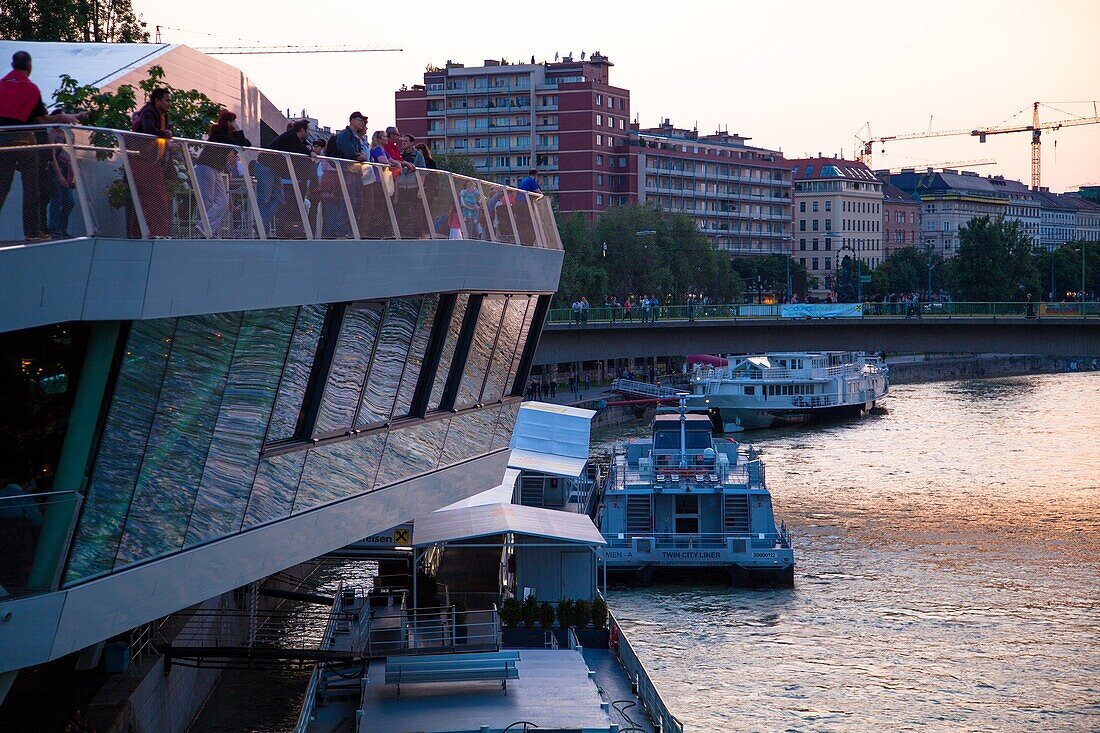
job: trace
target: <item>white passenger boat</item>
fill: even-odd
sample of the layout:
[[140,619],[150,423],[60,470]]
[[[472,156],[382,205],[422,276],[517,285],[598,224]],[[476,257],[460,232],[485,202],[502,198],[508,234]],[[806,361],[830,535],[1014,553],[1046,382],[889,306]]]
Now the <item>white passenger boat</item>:
[[882,357],[861,352],[824,351],[820,352],[778,352],[727,358],[724,364],[697,367],[691,383],[692,393],[686,401],[690,409],[708,412],[717,428],[725,432],[764,428],[814,419],[862,414],[888,393],[889,371]]

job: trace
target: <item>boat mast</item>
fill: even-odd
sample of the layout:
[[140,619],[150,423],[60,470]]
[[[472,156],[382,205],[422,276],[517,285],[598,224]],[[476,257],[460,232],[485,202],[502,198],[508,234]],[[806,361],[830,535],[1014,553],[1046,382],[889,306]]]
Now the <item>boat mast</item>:
[[681,468],[686,468],[687,464],[686,459],[686,400],[681,398],[679,402],[680,422],[680,462],[679,464]]

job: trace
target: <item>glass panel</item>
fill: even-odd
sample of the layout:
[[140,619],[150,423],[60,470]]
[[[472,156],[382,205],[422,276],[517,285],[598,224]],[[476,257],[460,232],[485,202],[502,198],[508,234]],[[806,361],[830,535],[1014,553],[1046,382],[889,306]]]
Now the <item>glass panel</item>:
[[375,475],[387,439],[384,431],[311,449],[308,457],[294,505],[295,514],[336,500],[368,492],[373,488]]
[[289,351],[286,359],[266,440],[268,444],[293,439],[298,435],[298,427],[301,417],[305,395],[315,360],[328,306],[324,305],[310,305],[299,308]]
[[536,233],[535,224],[532,217],[532,213],[528,203],[529,194],[524,191],[509,190],[509,196],[512,206],[512,211],[518,231],[518,242],[523,245],[532,246],[538,244]]
[[291,513],[308,451],[300,450],[260,461],[249,498],[242,529],[288,517]]
[[432,230],[431,235],[435,238],[456,238],[456,234],[460,233],[459,221],[459,215],[456,210],[450,182],[450,176],[444,171],[420,170],[421,179],[432,220]]
[[208,457],[184,544],[196,544],[235,532],[240,529],[257,467],[258,456],[262,446],[263,427],[268,421],[280,374],[292,334],[295,308],[250,311],[244,314]]
[[519,336],[517,340],[517,345],[508,374],[507,380],[505,384],[506,394],[523,395],[523,386],[514,389],[515,381],[518,375],[518,371],[531,329],[532,322],[536,309],[537,301],[536,297],[527,298],[528,306],[524,315]]
[[454,354],[469,300],[469,294],[457,294],[455,304],[437,369],[428,407],[429,411],[439,409],[452,363],[454,358]]
[[127,341],[85,499],[66,578],[68,582],[105,572],[112,568],[126,514],[132,498],[153,419],[177,319],[134,321]]
[[361,237],[373,239],[394,238],[394,232],[387,199],[392,200],[392,196],[395,191],[393,173],[388,167],[379,165],[360,166],[359,178],[363,194],[363,207],[359,219]]
[[[73,173],[78,174],[86,192],[91,215],[98,235],[106,237],[126,237],[129,213],[132,208],[131,196],[116,139],[113,133],[97,132],[76,127],[70,128],[75,148],[74,162],[79,169]],[[76,226],[75,222],[81,218],[78,201],[70,217],[70,226]]]
[[476,404],[479,400],[504,308],[505,301],[503,297],[488,296],[483,299],[473,340],[464,367],[463,374],[455,404],[461,406]]
[[443,468],[489,452],[494,432],[498,408],[471,410],[452,417],[439,467]]
[[454,176],[454,183],[459,199],[461,214],[465,224],[468,238],[473,239],[490,240],[489,231],[486,225],[485,212],[491,193],[486,194],[487,186],[478,180],[459,176]]
[[438,307],[439,295],[432,294],[425,297],[417,319],[416,329],[412,341],[401,382],[394,412],[394,417],[401,417],[409,414],[431,333]]
[[173,139],[167,145],[169,162],[166,167],[166,182],[170,203],[171,232],[173,237],[196,239],[206,238],[200,210],[201,198],[196,187],[197,177],[192,181],[188,165],[192,166],[200,148],[198,144],[186,144],[182,141]]
[[[363,166],[352,161],[321,158],[316,161],[316,180],[311,185],[310,199],[312,203],[310,214],[314,235],[326,238],[346,238],[353,234],[344,193],[345,186],[357,225],[363,206],[363,187],[359,173]],[[343,177],[344,187],[340,185]]]
[[381,318],[383,305],[379,303],[358,303],[347,306],[314,430],[314,436],[349,430],[353,425],[356,408],[359,402]]
[[448,420],[441,419],[390,431],[376,481],[376,487],[380,488],[399,481],[435,470],[437,466],[447,431]]
[[535,209],[536,215],[542,225],[542,231],[544,238],[541,246],[552,249],[562,249],[562,246],[553,211],[550,199],[546,195],[532,201]]
[[211,143],[204,143],[194,159],[194,167],[200,195],[205,207],[213,238],[250,239],[257,237],[254,214],[248,196],[248,190],[244,180],[245,169],[238,149],[234,146]]
[[418,298],[389,300],[368,378],[363,391],[355,426],[359,428],[389,420],[392,412],[406,358],[416,325],[420,302]]
[[527,305],[527,297],[508,297],[498,337],[493,352],[492,359],[480,401],[483,405],[500,401],[508,388],[507,381]]
[[415,173],[410,170],[396,171],[396,191],[393,201],[400,232],[403,239],[421,239],[428,238],[428,222]]
[[215,427],[241,318],[240,312],[179,318],[145,454],[115,566],[119,566],[181,548]]
[[[243,166],[252,177],[262,224],[268,236],[282,238],[304,238],[304,232],[300,209],[290,180],[291,170],[287,156],[281,153],[264,151],[252,148],[247,148],[242,151]],[[309,173],[303,168],[312,166],[310,159],[306,158],[297,162],[294,171],[305,174],[299,177],[307,181]]]
[[504,200],[507,193],[505,187],[493,183],[481,182],[482,193],[486,202],[486,206],[495,236],[495,241],[502,242],[516,242],[516,235]]
[[521,403],[517,401],[503,405],[498,415],[495,432],[491,447],[494,450],[507,448],[513,431],[518,413]]

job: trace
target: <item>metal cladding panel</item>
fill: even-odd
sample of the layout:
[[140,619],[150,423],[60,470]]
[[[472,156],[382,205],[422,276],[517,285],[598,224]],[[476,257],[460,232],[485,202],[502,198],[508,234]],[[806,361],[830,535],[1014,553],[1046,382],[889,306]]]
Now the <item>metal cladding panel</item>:
[[552,456],[588,459],[591,427],[591,419],[597,414],[592,410],[530,401],[522,404],[509,446],[526,452],[546,454]]
[[489,504],[435,512],[415,519],[412,545],[422,547],[439,543],[509,533],[582,544],[601,545],[607,543],[587,515],[512,504]]

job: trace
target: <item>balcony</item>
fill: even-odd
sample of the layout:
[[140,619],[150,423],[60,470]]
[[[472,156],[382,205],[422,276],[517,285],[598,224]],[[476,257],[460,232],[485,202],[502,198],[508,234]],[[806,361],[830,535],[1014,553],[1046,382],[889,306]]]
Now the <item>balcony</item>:
[[[313,240],[446,239],[456,234],[466,238],[551,249],[562,249],[549,199],[544,196],[435,170],[402,171],[387,166],[174,138],[170,140],[116,130],[78,126],[24,126],[0,130],[0,165],[38,167],[57,156],[67,156],[72,168],[71,214],[40,221],[38,188],[27,194],[20,178],[0,205],[0,246],[81,238],[251,240],[286,239]],[[461,208],[458,194],[472,181],[479,194],[476,232],[465,230],[469,219],[451,216]],[[447,225],[453,218],[460,222],[455,231]]]

